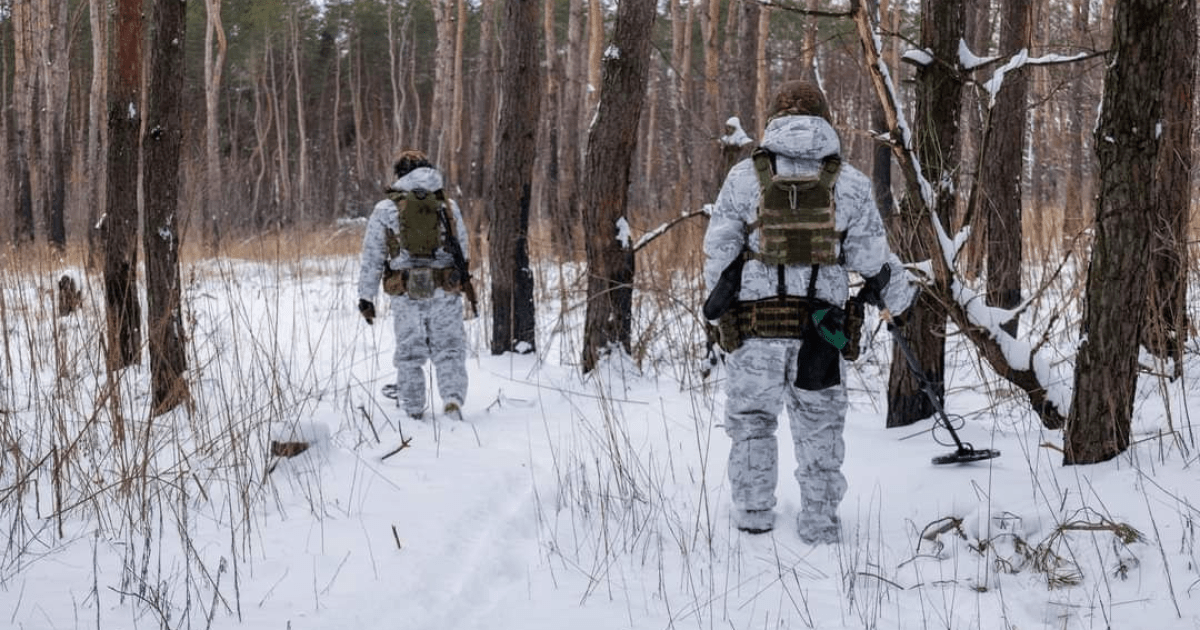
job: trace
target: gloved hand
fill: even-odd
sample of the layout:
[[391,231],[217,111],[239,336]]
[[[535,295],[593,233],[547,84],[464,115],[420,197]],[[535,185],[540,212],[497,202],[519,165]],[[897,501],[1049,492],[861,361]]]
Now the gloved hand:
[[889,330],[896,330],[901,331],[904,329],[907,318],[907,311],[899,314],[889,314],[887,322]]
[[375,307],[372,301],[364,299],[360,299],[358,303],[358,309],[360,313],[366,321],[368,325],[373,325],[373,321],[376,315]]

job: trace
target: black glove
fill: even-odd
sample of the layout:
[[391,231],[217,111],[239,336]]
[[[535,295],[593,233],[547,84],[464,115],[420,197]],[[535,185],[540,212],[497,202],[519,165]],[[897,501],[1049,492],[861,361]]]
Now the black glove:
[[870,277],[864,278],[864,285],[856,297],[858,297],[862,303],[871,305],[881,309],[885,307],[883,299],[883,292],[887,287],[890,281],[891,271],[890,265],[885,263],[877,274]]
[[360,299],[358,303],[358,309],[360,313],[369,325],[373,325],[373,321],[376,315],[375,307],[372,301],[364,299]]

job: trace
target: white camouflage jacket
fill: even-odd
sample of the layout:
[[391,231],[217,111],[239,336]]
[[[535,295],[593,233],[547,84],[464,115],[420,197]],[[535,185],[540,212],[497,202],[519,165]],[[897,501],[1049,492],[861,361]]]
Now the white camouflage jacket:
[[[368,221],[363,243],[358,289],[359,298],[373,301],[379,289],[385,264],[396,270],[411,268],[417,265],[407,250],[402,250],[389,260],[387,248],[387,231],[400,232],[398,209],[390,199],[384,199],[376,204]],[[434,191],[443,189],[443,178],[438,170],[427,166],[413,170],[392,184],[391,189],[409,191],[420,189]],[[452,199],[446,202],[451,211],[456,226],[457,238],[465,257],[469,262],[469,238],[460,209]],[[430,266],[436,268],[448,268],[454,265],[452,254],[439,247]]]
[[[877,275],[886,261],[892,265],[891,281],[884,292],[884,302],[896,315],[908,307],[916,291],[898,258],[891,252],[883,223],[874,203],[871,182],[863,173],[843,161],[835,187],[836,230],[846,235],[839,246],[844,264],[819,266],[814,297],[839,306],[848,299],[848,269],[866,277]],[[715,286],[722,271],[742,250],[744,238],[752,252],[760,251],[758,230],[746,234],[747,227],[756,221],[761,194],[760,182],[752,160],[748,158],[733,166],[727,176],[717,199],[704,240],[705,261],[704,276],[708,292]],[[784,116],[769,121],[760,145],[776,155],[776,172],[783,175],[814,174],[821,168],[823,158],[840,153],[840,144],[835,129],[823,118],[810,116]],[[751,301],[773,297],[777,294],[777,270],[751,258],[744,264],[739,301]],[[787,295],[803,297],[807,295],[811,265],[792,265],[785,268]]]

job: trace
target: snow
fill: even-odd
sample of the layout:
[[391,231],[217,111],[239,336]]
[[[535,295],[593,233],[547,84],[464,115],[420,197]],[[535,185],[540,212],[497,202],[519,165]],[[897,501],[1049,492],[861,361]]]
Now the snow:
[[994,108],[996,96],[1001,88],[1003,83],[1004,76],[1009,72],[1016,70],[1025,66],[1029,59],[1027,49],[1023,49],[1011,57],[1008,62],[1003,65],[993,73],[992,77],[983,83],[983,87],[989,96],[988,109]]
[[610,43],[603,53],[603,57],[605,61],[611,60],[615,60],[620,59],[621,55],[620,49],[614,44]]
[[934,60],[932,53],[926,49],[908,49],[903,55],[903,59],[916,65],[925,66],[932,64]]
[[631,245],[631,228],[626,218],[623,216],[617,219],[615,226],[617,231],[617,240],[621,245],[623,249],[629,249]]
[[[1061,467],[1061,433],[1044,430],[1022,399],[989,372],[957,333],[948,336],[947,407],[963,440],[1003,452],[998,459],[958,466],[932,466],[930,458],[950,451],[947,434],[929,419],[904,429],[884,429],[890,349],[886,330],[868,324],[865,357],[845,370],[849,393],[842,545],[810,548],[791,528],[800,503],[786,421],[780,425],[779,529],[762,537],[740,534],[730,525],[722,419],[724,366],[703,380],[693,370],[703,337],[692,311],[702,298],[695,282],[671,287],[672,301],[636,293],[637,321],[656,323],[638,365],[624,357],[608,360],[589,378],[577,373],[583,316],[580,268],[537,267],[540,300],[537,355],[489,355],[490,317],[468,320],[470,391],[461,423],[433,414],[413,421],[377,392],[391,377],[392,334],[386,300],[374,327],[356,314],[354,255],[271,262],[219,260],[185,266],[193,408],[148,420],[149,362],[122,372],[119,392],[127,433],[123,443],[111,435],[113,401],[103,398],[103,361],[93,352],[104,326],[101,282],[78,269],[4,273],[5,363],[0,363],[0,520],[10,541],[0,554],[0,626],[17,629],[100,628],[486,629],[807,628],[1191,628],[1200,623],[1200,570],[1194,532],[1200,513],[1195,431],[1188,411],[1200,404],[1196,345],[1189,348],[1183,380],[1142,379],[1130,452],[1104,465]],[[44,296],[64,270],[87,279],[85,307],[79,315],[57,320]],[[310,449],[295,458],[269,457],[269,441],[312,441]]]
[[960,39],[958,51],[959,55],[959,63],[963,69],[968,71],[992,62],[996,59],[995,57],[981,58],[974,54],[965,40]]

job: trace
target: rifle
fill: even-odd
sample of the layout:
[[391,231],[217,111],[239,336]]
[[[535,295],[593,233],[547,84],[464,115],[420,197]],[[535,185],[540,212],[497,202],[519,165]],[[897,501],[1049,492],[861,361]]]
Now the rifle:
[[459,276],[461,291],[470,303],[472,317],[478,317],[477,298],[473,285],[468,263],[466,259],[456,233],[447,214],[448,206],[438,213],[440,222],[447,235],[447,249],[453,259],[455,268]]

